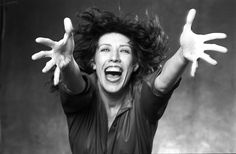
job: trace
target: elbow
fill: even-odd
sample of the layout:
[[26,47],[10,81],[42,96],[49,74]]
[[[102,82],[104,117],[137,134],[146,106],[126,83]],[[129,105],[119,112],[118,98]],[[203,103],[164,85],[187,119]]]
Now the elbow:
[[167,82],[166,80],[161,80],[160,78],[156,78],[154,85],[155,89],[161,93],[163,94],[167,94],[169,91],[170,93],[170,91],[173,87],[175,85],[176,81]]
[[163,94],[167,94],[171,89],[170,87],[166,86],[155,86],[155,88],[159,93]]

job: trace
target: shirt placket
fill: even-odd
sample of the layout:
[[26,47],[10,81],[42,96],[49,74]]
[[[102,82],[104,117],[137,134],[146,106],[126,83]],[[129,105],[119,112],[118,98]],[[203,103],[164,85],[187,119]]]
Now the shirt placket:
[[113,152],[116,142],[116,138],[117,132],[120,130],[116,129],[119,127],[117,126],[119,121],[122,116],[123,115],[132,107],[131,100],[131,98],[127,98],[129,99],[122,105],[117,114],[108,132],[107,143],[107,150],[108,154],[115,154],[114,150]]

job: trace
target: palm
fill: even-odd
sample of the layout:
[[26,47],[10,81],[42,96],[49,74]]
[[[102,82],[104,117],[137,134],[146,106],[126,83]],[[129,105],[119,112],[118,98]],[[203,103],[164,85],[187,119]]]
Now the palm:
[[[55,62],[55,66],[56,65],[60,68],[62,68],[67,65],[70,60],[72,56],[74,47],[74,43],[72,37],[71,39],[67,38],[65,38],[69,36],[64,36],[64,38],[58,42],[56,42],[54,46],[51,51],[52,51],[52,58],[51,60]],[[67,35],[66,33],[65,35]]]
[[51,58],[46,64],[42,71],[44,73],[49,71],[52,67],[56,65],[56,68],[54,72],[54,85],[57,85],[59,82],[60,70],[68,64],[71,60],[73,55],[74,45],[73,35],[72,33],[73,29],[71,21],[69,18],[65,18],[64,23],[66,33],[65,33],[63,38],[59,41],[57,42],[47,38],[44,38],[40,37],[36,39],[36,42],[47,46],[51,48],[51,50],[47,51],[41,51],[37,53],[35,53],[32,57],[33,60],[49,57]]
[[212,33],[203,35],[195,34],[191,29],[192,23],[194,19],[196,13],[197,12],[193,9],[189,11],[187,18],[186,23],[184,26],[183,31],[180,37],[180,44],[183,51],[183,56],[188,60],[192,62],[191,75],[192,76],[194,76],[197,66],[198,68],[198,63],[197,61],[199,58],[204,60],[209,63],[213,65],[217,64],[217,61],[212,58],[207,54],[203,51],[208,50],[220,52],[224,52],[223,53],[227,52],[227,49],[224,47],[214,44],[207,44],[204,42],[216,39],[221,39],[226,37],[227,36],[223,33]]

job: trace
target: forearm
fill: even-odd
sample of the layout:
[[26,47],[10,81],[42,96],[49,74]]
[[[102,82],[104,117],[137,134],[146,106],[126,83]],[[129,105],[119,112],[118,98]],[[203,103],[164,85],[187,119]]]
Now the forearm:
[[85,86],[85,82],[83,78],[82,77],[79,66],[78,65],[74,59],[73,57],[70,62],[64,67],[61,70],[62,83],[63,83],[70,92],[75,94],[79,93],[83,90]]
[[159,76],[155,79],[155,88],[159,91],[163,93],[167,93],[173,87],[180,77],[184,71],[187,66],[189,62],[185,57],[184,59],[183,53],[181,48],[179,48],[179,49],[164,65],[162,71]]

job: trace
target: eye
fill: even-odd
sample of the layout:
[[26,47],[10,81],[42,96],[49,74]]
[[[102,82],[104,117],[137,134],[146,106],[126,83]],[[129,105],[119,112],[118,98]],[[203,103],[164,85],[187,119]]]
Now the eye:
[[122,49],[119,51],[125,53],[130,54],[132,52],[128,49]]
[[111,50],[108,48],[104,48],[99,51],[103,52],[109,52]]

